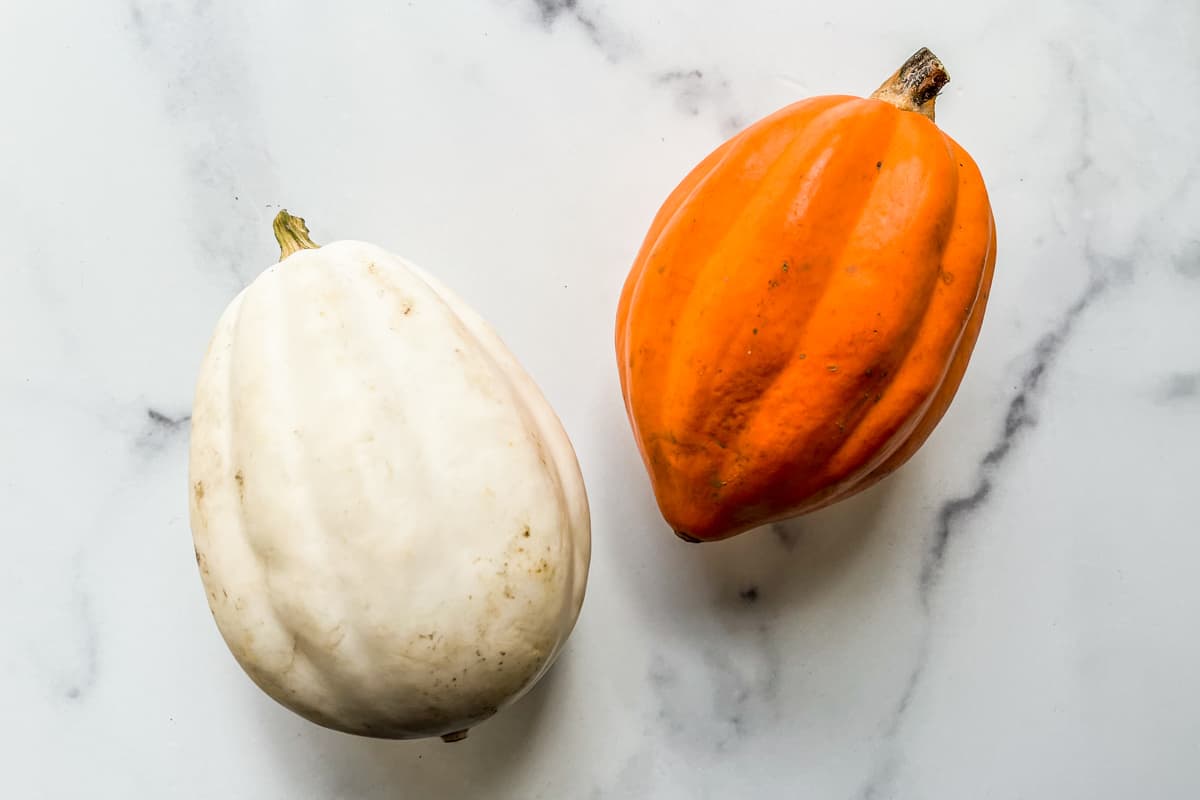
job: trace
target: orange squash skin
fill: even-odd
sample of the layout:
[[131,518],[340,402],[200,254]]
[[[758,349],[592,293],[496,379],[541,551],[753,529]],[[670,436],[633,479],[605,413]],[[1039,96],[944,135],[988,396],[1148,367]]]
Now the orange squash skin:
[[717,148],[686,176],[657,213],[624,285],[618,306],[615,344],[625,406],[662,515],[682,538],[721,540],[776,520],[797,516],[856,494],[898,468],[916,452],[945,413],[961,381],[982,324],[995,261],[994,221],[984,181],[972,158],[927,117],[877,99],[825,95],[795,103],[756,123]]

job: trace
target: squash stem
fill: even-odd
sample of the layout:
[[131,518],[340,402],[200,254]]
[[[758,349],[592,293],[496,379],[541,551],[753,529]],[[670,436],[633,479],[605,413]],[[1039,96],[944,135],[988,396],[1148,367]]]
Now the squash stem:
[[280,262],[284,260],[289,256],[302,249],[318,249],[318,245],[311,240],[308,229],[303,218],[291,215],[285,210],[281,210],[275,218],[273,224],[274,233],[281,250]]
[[467,738],[469,728],[460,730],[441,735],[442,740],[447,743],[452,743],[461,741]]
[[923,47],[914,54],[872,94],[871,98],[887,102],[903,110],[917,112],[934,121],[934,105],[939,92],[951,79],[942,62],[927,48]]

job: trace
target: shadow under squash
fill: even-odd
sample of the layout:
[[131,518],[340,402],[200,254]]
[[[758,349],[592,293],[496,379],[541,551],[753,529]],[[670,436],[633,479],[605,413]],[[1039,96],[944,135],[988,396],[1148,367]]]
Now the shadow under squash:
[[852,564],[868,550],[868,544],[882,529],[883,512],[895,482],[885,480],[868,490],[817,512],[765,526],[723,541],[694,546],[708,582],[716,591],[715,605],[734,606],[760,603],[769,608],[788,608],[819,602],[826,589],[850,568]]
[[893,475],[867,490],[817,512],[762,527],[722,541],[693,544],[678,540],[661,516],[623,415],[612,413],[603,420],[613,440],[628,444],[611,452],[596,483],[596,521],[604,521],[598,532],[612,538],[598,544],[613,548],[623,578],[644,607],[673,618],[754,605],[774,610],[817,602],[885,530],[889,499],[899,483]]
[[358,800],[391,800],[396,797],[447,798],[505,795],[504,789],[520,779],[520,774],[537,751],[538,723],[546,708],[560,695],[559,677],[570,654],[567,650],[527,695],[471,730],[465,740],[448,744],[437,738],[413,740],[384,740],[339,733],[308,722],[266,697],[261,705],[266,740],[276,764],[275,773],[295,781],[289,797],[335,797]]

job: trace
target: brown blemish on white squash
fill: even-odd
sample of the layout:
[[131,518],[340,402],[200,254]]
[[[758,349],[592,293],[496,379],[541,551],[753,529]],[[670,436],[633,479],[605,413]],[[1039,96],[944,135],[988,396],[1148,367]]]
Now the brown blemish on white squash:
[[337,648],[345,638],[346,632],[343,624],[339,623],[333,629],[330,633],[330,638],[327,647],[331,650]]

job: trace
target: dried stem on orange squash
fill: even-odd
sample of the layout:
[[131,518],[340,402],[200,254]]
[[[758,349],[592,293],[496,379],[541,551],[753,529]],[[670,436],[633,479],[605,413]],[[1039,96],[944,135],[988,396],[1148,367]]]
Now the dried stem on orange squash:
[[942,62],[927,48],[922,48],[914,54],[872,94],[871,98],[885,101],[903,110],[917,112],[934,121],[934,106],[937,95],[951,79]]

